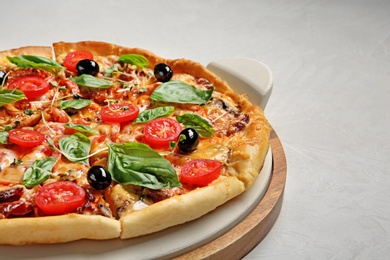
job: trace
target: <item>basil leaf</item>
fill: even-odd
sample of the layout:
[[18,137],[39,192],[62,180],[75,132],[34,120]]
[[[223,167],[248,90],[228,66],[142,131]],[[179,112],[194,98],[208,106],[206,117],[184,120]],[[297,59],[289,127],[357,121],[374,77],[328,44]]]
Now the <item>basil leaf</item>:
[[87,158],[90,152],[91,143],[89,139],[84,135],[78,132],[68,137],[59,140],[59,147],[63,155],[69,160],[73,162],[78,162],[89,166],[89,162],[88,158]]
[[104,70],[104,76],[107,77],[112,77],[114,73],[114,72],[118,72],[119,71],[118,66],[118,64],[114,64],[112,67],[106,68]]
[[0,134],[0,143],[3,144],[7,144],[8,142],[8,132],[4,131],[1,131]]
[[26,98],[26,97],[23,92],[22,92],[18,90],[13,90],[4,89],[0,90],[0,107],[6,104],[12,103],[23,99]]
[[65,125],[66,128],[70,128],[78,131],[81,132],[92,134],[98,134],[100,133],[96,130],[88,126],[82,124],[78,124],[69,123]]
[[151,148],[144,144],[133,142],[123,144],[109,145],[108,165],[108,169],[115,181],[122,184],[131,184],[145,187],[153,189],[157,189],[177,187],[181,186],[176,173],[170,162],[164,158]]
[[79,109],[83,108],[91,104],[91,101],[86,99],[74,99],[70,100],[62,100],[58,102],[59,104],[61,109],[69,109],[67,108]]
[[82,74],[81,76],[73,78],[70,78],[72,81],[79,85],[87,87],[103,89],[112,87],[114,84],[110,81],[98,78],[88,74]]
[[149,64],[148,60],[144,56],[136,54],[124,54],[123,56],[122,54],[118,60],[118,62],[123,62],[129,64],[135,65],[138,67],[143,68],[148,66]]
[[133,124],[140,123],[144,123],[160,117],[163,117],[168,116],[173,112],[175,108],[172,106],[165,106],[163,107],[159,107],[152,109],[142,111],[133,122]]
[[152,100],[166,102],[178,103],[199,104],[203,104],[207,102],[211,97],[213,90],[200,90],[191,85],[184,82],[175,80],[176,81],[169,81],[162,84],[154,90],[150,97]]
[[16,65],[21,68],[39,68],[53,72],[54,71],[64,69],[61,65],[54,61],[48,58],[39,56],[27,55],[22,55],[18,56],[12,57],[7,57],[8,60],[12,63]]
[[200,135],[207,138],[210,137],[214,136],[214,131],[213,127],[209,121],[205,118],[204,118],[197,114],[188,113],[180,116],[180,115],[176,116],[176,118],[178,122],[183,124],[187,127],[189,127],[195,129],[198,133]]
[[36,160],[31,167],[26,170],[23,176],[22,183],[24,185],[28,188],[31,188],[43,182],[48,179],[51,175],[52,171],[52,169],[56,161],[56,158],[52,157],[48,157],[41,160]]

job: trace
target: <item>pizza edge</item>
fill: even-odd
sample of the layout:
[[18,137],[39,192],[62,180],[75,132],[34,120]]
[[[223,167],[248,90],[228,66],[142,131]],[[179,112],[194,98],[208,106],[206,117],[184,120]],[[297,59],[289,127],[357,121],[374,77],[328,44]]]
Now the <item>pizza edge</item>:
[[[83,42],[69,43],[63,42],[53,43],[53,47],[43,46],[29,46],[0,52],[0,62],[9,63],[6,56],[14,56],[24,54],[30,54],[53,58],[53,49],[55,59],[59,62],[63,61],[61,55],[77,49],[84,49],[101,56],[114,54],[119,55],[127,53],[134,53],[144,55],[149,61],[152,66],[160,62],[164,62],[171,66],[176,73],[187,73],[199,77],[205,77],[215,86],[217,90],[228,95],[241,106],[244,112],[248,113],[251,119],[243,139],[237,140],[232,140],[228,171],[233,177],[221,177],[208,186],[194,190],[186,194],[174,197],[152,205],[142,210],[133,212],[118,220],[110,219],[106,217],[71,214],[60,216],[6,219],[0,221],[0,232],[7,235],[1,238],[0,243],[16,245],[43,243],[62,243],[86,238],[93,239],[131,238],[155,232],[196,219],[206,214],[240,194],[250,187],[256,179],[260,171],[269,147],[268,141],[270,129],[261,109],[251,104],[246,97],[237,94],[220,78],[206,69],[203,65],[196,62],[184,59],[168,60],[160,57],[149,51],[138,48],[130,48],[103,42],[87,41]],[[155,218],[157,214],[165,217],[163,223]],[[174,207],[176,213],[172,215]]]

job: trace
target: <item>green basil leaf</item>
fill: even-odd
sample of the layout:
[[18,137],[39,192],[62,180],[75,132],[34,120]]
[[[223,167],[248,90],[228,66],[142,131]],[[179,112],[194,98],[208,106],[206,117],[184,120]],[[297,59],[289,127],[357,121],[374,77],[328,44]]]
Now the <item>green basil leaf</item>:
[[213,89],[209,90],[200,90],[191,85],[184,82],[175,80],[176,81],[169,81],[162,84],[154,90],[150,97],[152,100],[166,102],[178,103],[197,104],[203,104],[207,102],[211,97]]
[[52,157],[48,157],[41,160],[36,160],[31,167],[28,168],[25,172],[23,176],[22,183],[24,185],[28,188],[31,188],[43,182],[48,179],[51,175],[52,171],[52,169],[56,161],[56,158]]
[[78,124],[69,123],[64,125],[66,128],[70,128],[76,130],[80,132],[92,134],[98,134],[100,133],[96,130],[88,126],[82,124]]
[[152,120],[160,117],[164,117],[168,116],[173,112],[175,108],[172,106],[166,106],[162,107],[159,107],[152,109],[142,111],[133,122],[133,124],[139,123],[143,123],[148,122]]
[[15,90],[1,89],[0,92],[0,107],[6,104],[12,103],[23,99],[26,98],[26,97],[23,92],[19,91],[20,90]]
[[176,118],[178,122],[183,124],[187,127],[189,127],[195,129],[198,133],[200,136],[208,138],[214,136],[214,131],[213,127],[209,121],[205,118],[204,118],[197,114],[188,113],[186,114],[176,116]]
[[118,66],[118,64],[114,64],[112,67],[106,68],[104,70],[104,76],[107,77],[112,77],[114,73],[114,72],[118,72],[119,71]]
[[21,55],[19,56],[11,57],[7,57],[8,60],[12,63],[16,65],[21,68],[40,68],[52,72],[63,69],[61,65],[54,61],[48,58],[39,56],[27,55]]
[[1,131],[0,134],[0,143],[3,144],[7,144],[8,142],[8,132],[4,131]]
[[62,100],[58,102],[60,106],[61,109],[67,109],[71,108],[76,109],[80,109],[85,107],[91,104],[91,101],[86,99],[73,99],[71,100]]
[[149,64],[147,58],[141,55],[135,54],[123,54],[125,55],[121,55],[118,61],[119,62],[123,62],[129,64],[135,65],[138,67],[143,68],[148,66]]
[[73,78],[70,78],[72,81],[79,85],[87,87],[103,89],[112,87],[114,84],[110,81],[98,78],[88,74],[82,74],[81,76]]
[[89,162],[88,158],[87,158],[90,152],[91,143],[89,139],[84,135],[78,132],[68,137],[63,138],[59,140],[59,147],[63,155],[69,160],[73,162],[78,162],[89,166]]
[[176,173],[170,162],[164,158],[151,148],[144,144],[133,142],[123,144],[109,145],[108,165],[108,169],[115,181],[122,184],[131,184],[145,187],[153,189],[157,189],[177,187],[181,186]]

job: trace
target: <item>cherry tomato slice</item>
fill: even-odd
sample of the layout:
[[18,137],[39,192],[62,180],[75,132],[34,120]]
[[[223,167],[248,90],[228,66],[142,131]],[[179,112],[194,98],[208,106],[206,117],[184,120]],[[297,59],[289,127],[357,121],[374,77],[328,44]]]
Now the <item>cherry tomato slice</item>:
[[219,177],[221,171],[223,166],[221,162],[215,160],[203,159],[197,159],[187,163],[182,167],[181,172],[179,177],[181,182],[184,183],[197,186],[206,186],[211,182]]
[[40,145],[44,140],[44,135],[39,132],[33,130],[25,129],[13,129],[8,132],[9,140],[9,142],[16,144],[22,147],[34,147]]
[[17,78],[11,82],[10,83],[8,87],[10,89],[17,89],[23,92],[28,99],[33,99],[41,96],[47,92],[49,91],[50,87],[49,83],[43,78],[39,76],[25,75],[27,76],[22,76],[18,78]]
[[99,113],[103,122],[114,122],[119,123],[131,121],[135,119],[138,115],[139,113],[139,109],[137,106],[130,104],[112,104],[102,108]]
[[70,213],[76,211],[76,209],[83,206],[86,200],[86,193],[84,189],[80,186],[75,183],[68,181],[58,181],[60,182],[55,182],[45,185],[40,189],[36,192],[35,200],[36,204],[40,210],[44,213],[48,215],[58,215]]
[[169,148],[169,143],[173,141],[177,142],[179,134],[182,130],[181,126],[176,120],[169,118],[157,118],[147,123],[144,128],[144,139],[146,143],[150,146],[154,148]]
[[76,51],[68,53],[63,62],[63,64],[69,71],[74,72],[76,73],[77,71],[76,66],[78,62],[82,60],[87,59],[93,60],[93,54],[87,51],[83,50],[79,50],[77,51]]

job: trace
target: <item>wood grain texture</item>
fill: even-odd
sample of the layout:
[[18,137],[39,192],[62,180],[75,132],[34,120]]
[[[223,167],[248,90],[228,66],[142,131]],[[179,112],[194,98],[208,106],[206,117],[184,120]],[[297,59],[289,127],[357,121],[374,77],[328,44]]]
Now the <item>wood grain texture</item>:
[[267,191],[263,198],[254,210],[240,223],[223,235],[207,244],[174,259],[178,260],[191,259],[215,259],[219,260],[232,259],[240,259],[252,250],[255,246],[261,242],[271,229],[278,217],[282,206],[284,189],[286,180],[287,167],[285,155],[282,145],[275,131],[271,130],[270,144],[272,148],[273,164],[272,174],[269,186]]

